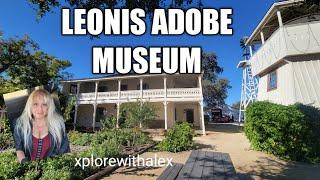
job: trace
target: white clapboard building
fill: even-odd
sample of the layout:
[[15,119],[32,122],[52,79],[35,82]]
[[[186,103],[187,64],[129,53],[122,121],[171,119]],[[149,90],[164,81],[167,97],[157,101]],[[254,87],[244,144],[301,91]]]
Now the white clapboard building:
[[[246,42],[247,46],[251,47],[251,56],[248,61],[252,70],[252,76],[259,79],[257,86],[258,90],[256,99],[259,101],[267,100],[276,103],[287,105],[299,102],[309,105],[320,107],[320,12],[314,11],[315,5],[307,8],[300,6],[306,1],[300,0],[291,0],[274,3],[254,30]],[[254,46],[258,49],[254,50]]]

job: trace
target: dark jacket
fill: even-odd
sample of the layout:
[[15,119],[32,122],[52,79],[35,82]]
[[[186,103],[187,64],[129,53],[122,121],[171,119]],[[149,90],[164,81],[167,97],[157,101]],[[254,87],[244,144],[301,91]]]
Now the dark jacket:
[[[68,139],[67,134],[68,133],[63,133],[63,137],[61,143],[60,148],[58,148],[57,144],[55,144],[52,136],[50,132],[49,131],[50,143],[50,148],[46,156],[46,158],[70,152],[70,148]],[[24,147],[24,143],[23,134],[21,130],[15,126],[14,133],[13,132],[14,137],[15,147],[17,151],[20,150],[24,152],[26,158],[31,159],[32,145],[32,132],[28,138],[29,138],[30,145],[29,143],[26,150]],[[32,125],[30,122],[31,127],[32,129]]]

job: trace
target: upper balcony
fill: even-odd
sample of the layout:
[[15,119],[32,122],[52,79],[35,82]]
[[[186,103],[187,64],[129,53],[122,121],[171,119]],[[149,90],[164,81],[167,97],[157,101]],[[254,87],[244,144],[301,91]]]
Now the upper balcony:
[[[148,101],[152,102],[165,101],[165,96],[167,100],[171,100],[176,101],[174,100],[184,101],[197,100],[201,100],[202,96],[200,89],[201,88],[177,88],[173,89],[167,89],[167,95],[166,97],[165,95],[165,91],[166,90],[162,89],[143,90],[141,94],[141,90],[138,90],[120,91],[120,97],[118,91],[104,92],[97,92],[97,103],[101,104],[102,103],[126,102],[130,102],[140,100]],[[80,104],[82,104],[91,103],[95,101],[95,94],[94,92],[92,93],[80,93],[78,99]]]
[[267,41],[262,45],[258,51],[256,51],[250,59],[250,62],[252,66],[252,72],[254,76],[260,74],[264,73],[267,69],[279,63],[286,57],[290,56],[307,54],[318,53],[320,52],[320,21],[314,21],[316,22],[301,23],[297,24],[285,25],[281,27],[273,33]]
[[161,75],[146,75],[134,76],[130,75],[126,76],[121,76],[102,78],[64,81],[63,84],[64,93],[76,95],[78,104],[91,104],[96,103],[101,104],[105,103],[130,102],[139,100],[152,102],[171,101],[198,101],[202,99],[201,75],[174,74],[169,76]]
[[[275,68],[278,64],[283,63],[285,58],[289,56],[295,56],[307,54],[320,53],[320,14],[317,6],[311,6],[304,1],[306,0],[287,0],[274,3],[267,12],[245,43],[246,47],[250,47],[250,52],[251,58],[248,60],[252,67],[252,73],[254,76],[258,75],[262,75]],[[255,53],[254,47],[260,47]]]

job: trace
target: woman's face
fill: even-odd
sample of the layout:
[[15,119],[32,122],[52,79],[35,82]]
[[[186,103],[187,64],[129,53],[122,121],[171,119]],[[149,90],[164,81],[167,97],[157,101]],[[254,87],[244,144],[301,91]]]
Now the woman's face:
[[33,97],[32,111],[31,109],[34,119],[42,120],[47,116],[48,112],[48,106],[44,99],[43,95],[37,95]]

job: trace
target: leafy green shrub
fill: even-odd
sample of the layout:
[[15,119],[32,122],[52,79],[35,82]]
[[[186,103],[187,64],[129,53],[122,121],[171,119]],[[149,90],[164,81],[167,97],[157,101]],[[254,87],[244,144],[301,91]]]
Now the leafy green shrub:
[[[244,128],[247,137],[251,143],[251,145],[254,149],[264,151],[290,160],[315,162],[319,160],[319,140],[316,138],[319,138],[317,130],[320,128],[319,123],[319,110],[314,109],[310,111],[310,107],[299,105],[295,105],[287,106],[275,104],[268,102],[255,102],[248,106],[246,113],[246,120]],[[317,114],[317,118],[313,115]]]
[[60,110],[66,123],[73,123],[72,120],[72,116],[74,113],[74,109],[76,102],[76,97],[74,96],[67,95],[59,91],[58,93],[58,97],[60,102]]
[[86,146],[90,145],[93,137],[95,135],[93,134],[85,133],[81,133],[77,131],[69,131],[68,134],[68,138],[71,144],[75,145]]
[[[60,156],[57,156],[38,161],[32,161],[22,165],[17,162],[17,158],[14,152],[4,152],[0,153],[0,179],[56,179],[82,179],[91,175],[99,170],[99,167],[95,167],[89,166],[82,170],[79,166],[75,166],[76,162],[75,158],[85,157],[90,158],[92,153],[93,156],[102,158],[107,157],[120,157],[122,152],[122,146],[144,144],[150,143],[151,139],[145,134],[141,132],[135,134],[132,129],[112,129],[110,130],[105,130],[97,132],[95,135],[86,133],[81,133],[74,131],[68,133],[69,138],[71,143],[82,145],[93,145],[89,150],[81,152],[77,154],[64,154]],[[90,141],[94,141],[91,144]]]
[[125,103],[121,105],[120,110],[120,114],[125,117],[122,117],[125,119],[125,123],[126,127],[131,128],[138,128],[141,126],[139,125],[146,127],[150,122],[151,121],[155,119],[156,115],[156,108],[150,104],[146,102],[131,102],[129,103]]
[[92,153],[94,157],[118,157],[120,156],[122,151],[121,146],[117,140],[115,139],[109,139],[100,144],[95,144],[92,149],[91,152]]
[[0,155],[0,179],[13,179],[16,177],[20,177],[19,175],[20,169],[19,162],[18,164],[17,158],[14,152],[1,152]]
[[[75,166],[76,162],[75,158],[79,158],[84,156],[72,154],[66,154],[59,156],[57,156],[38,161],[31,161],[21,165],[17,161],[16,156],[14,152],[4,152],[0,154],[0,179],[34,179],[58,179],[56,180],[65,179],[83,179],[83,177],[87,177],[95,172],[96,172],[97,167],[90,167],[92,166],[87,167],[83,170],[80,166]],[[87,152],[85,157],[89,157],[88,155],[89,153]]]
[[99,132],[97,132],[95,137],[92,139],[93,144],[100,144],[108,140],[113,140],[117,141],[120,145],[125,146],[133,146],[138,145],[151,143],[152,141],[149,136],[141,132],[134,132],[134,130],[132,129],[111,129],[107,130],[103,130]]
[[117,119],[113,116],[110,117],[102,118],[101,121],[100,121],[103,128],[104,129],[112,129],[116,128]]
[[13,147],[13,138],[11,130],[10,131],[9,120],[6,118],[0,118],[0,151],[8,148]]
[[306,135],[304,139],[307,149],[305,156],[310,162],[320,162],[320,129],[320,110],[314,107],[301,104],[295,104],[295,107],[304,114],[304,119],[306,123]]
[[172,129],[169,129],[168,133],[167,133],[165,138],[158,146],[160,150],[162,150],[172,152],[178,152],[188,150],[192,148],[193,146],[193,134],[192,129],[189,123],[185,122],[182,123],[174,125]]

